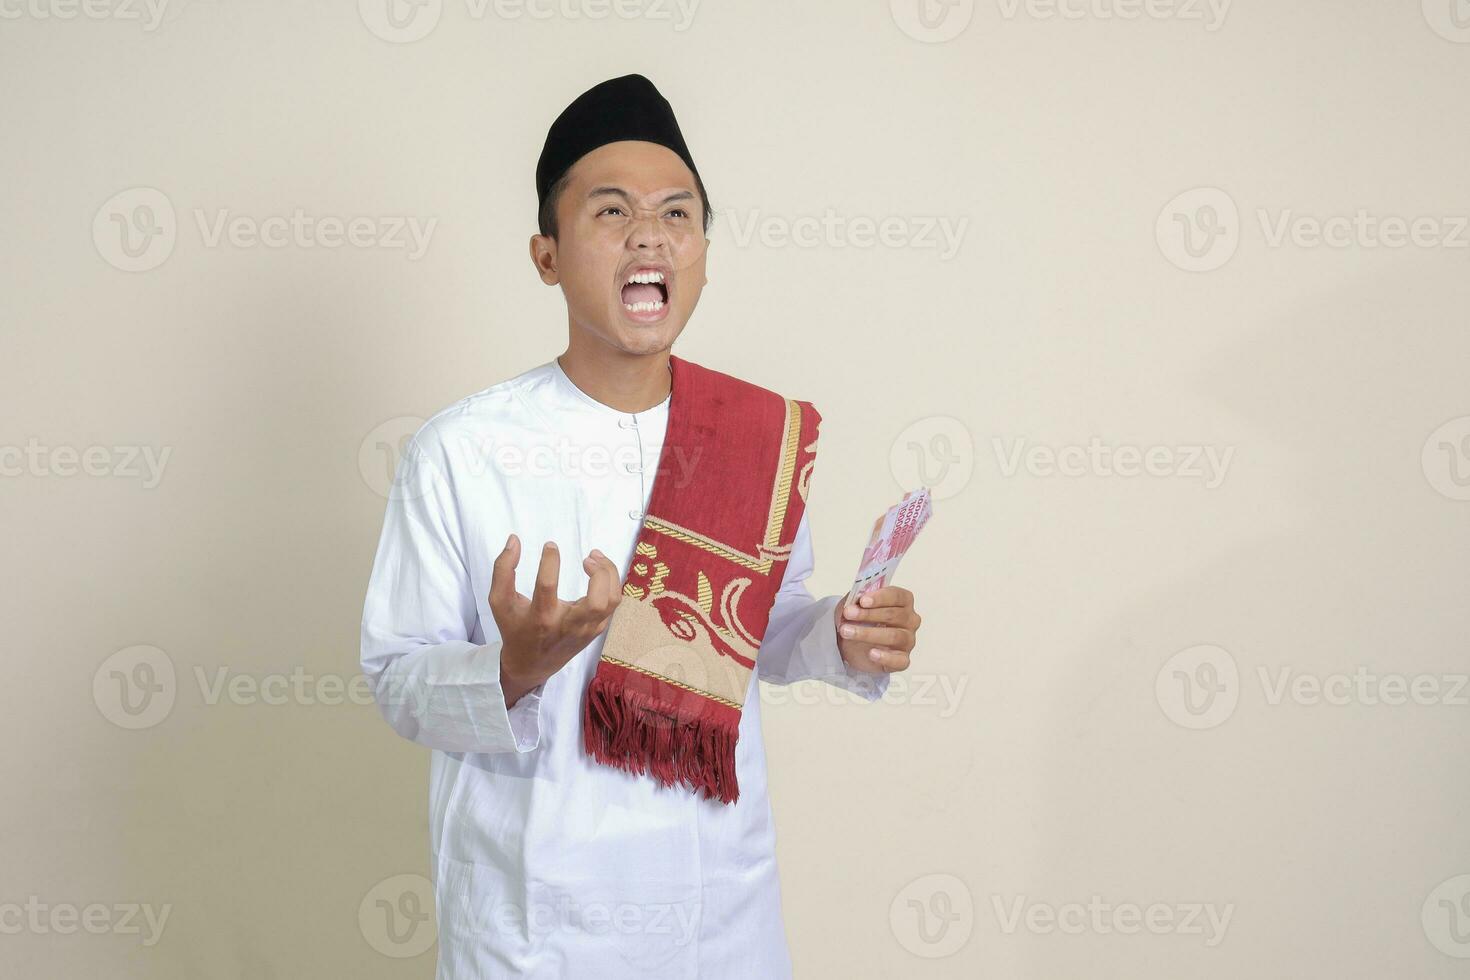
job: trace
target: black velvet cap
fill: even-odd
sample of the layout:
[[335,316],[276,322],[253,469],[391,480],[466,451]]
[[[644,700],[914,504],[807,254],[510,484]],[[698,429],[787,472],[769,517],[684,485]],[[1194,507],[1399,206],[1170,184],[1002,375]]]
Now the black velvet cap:
[[682,159],[697,179],[698,173],[669,103],[648,78],[640,74],[629,74],[599,83],[576,98],[552,123],[536,168],[538,208],[543,205],[552,185],[584,155],[607,143],[628,140],[648,141],[668,147]]

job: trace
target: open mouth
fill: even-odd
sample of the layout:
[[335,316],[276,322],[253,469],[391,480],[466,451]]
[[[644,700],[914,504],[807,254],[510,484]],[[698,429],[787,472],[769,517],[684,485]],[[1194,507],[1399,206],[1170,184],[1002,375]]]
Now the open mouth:
[[647,316],[659,314],[665,310],[669,295],[665,272],[657,269],[645,268],[633,270],[621,288],[621,300],[627,312],[634,315]]

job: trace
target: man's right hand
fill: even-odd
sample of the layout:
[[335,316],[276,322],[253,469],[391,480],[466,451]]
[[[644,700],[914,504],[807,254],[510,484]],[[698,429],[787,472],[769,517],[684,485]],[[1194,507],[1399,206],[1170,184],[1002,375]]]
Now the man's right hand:
[[560,563],[558,550],[552,541],[544,545],[531,599],[515,591],[515,573],[520,557],[520,541],[513,533],[494,563],[488,601],[501,635],[501,681],[508,707],[513,706],[520,697],[552,676],[606,628],[621,598],[620,577],[616,565],[596,548],[582,563],[590,579],[587,594],[571,604],[557,597]]

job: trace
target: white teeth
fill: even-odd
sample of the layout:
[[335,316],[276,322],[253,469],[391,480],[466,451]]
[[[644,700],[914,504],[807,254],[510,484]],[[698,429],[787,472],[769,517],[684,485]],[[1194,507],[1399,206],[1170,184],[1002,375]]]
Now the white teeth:
[[[655,270],[644,270],[630,275],[627,280],[628,284],[638,283],[642,284],[663,283],[665,279],[663,272]],[[654,313],[662,310],[665,304],[662,300],[657,300],[628,304],[624,304],[624,309],[632,313]]]

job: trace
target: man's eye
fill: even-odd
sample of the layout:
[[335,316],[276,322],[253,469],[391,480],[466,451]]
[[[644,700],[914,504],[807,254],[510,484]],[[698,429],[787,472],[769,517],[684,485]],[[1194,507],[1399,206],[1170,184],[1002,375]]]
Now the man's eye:
[[671,209],[669,213],[671,215],[675,215],[679,217],[688,217],[688,212],[681,208]]
[[611,211],[621,211],[621,207],[613,205],[615,206],[609,206],[600,211],[599,215],[607,213]]

